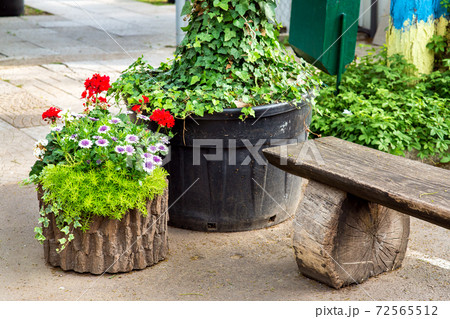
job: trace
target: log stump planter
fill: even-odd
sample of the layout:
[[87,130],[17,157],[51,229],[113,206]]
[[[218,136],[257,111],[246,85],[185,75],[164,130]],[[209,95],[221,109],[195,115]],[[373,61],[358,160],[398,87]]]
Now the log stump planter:
[[[65,270],[71,270],[81,273],[88,272],[94,274],[127,272],[137,269],[143,269],[164,260],[168,252],[168,239],[167,226],[168,216],[167,212],[168,202],[168,188],[163,195],[156,196],[153,200],[147,202],[147,216],[143,216],[140,211],[135,209],[130,211],[120,220],[115,220],[95,215],[88,231],[83,232],[79,229],[74,230],[74,239],[67,244],[66,248],[59,253],[55,249],[59,247],[58,239],[64,236],[56,226],[54,214],[47,215],[50,220],[49,226],[43,229],[43,233],[46,238],[44,245],[45,260],[51,265]],[[38,192],[39,206],[44,205]]]

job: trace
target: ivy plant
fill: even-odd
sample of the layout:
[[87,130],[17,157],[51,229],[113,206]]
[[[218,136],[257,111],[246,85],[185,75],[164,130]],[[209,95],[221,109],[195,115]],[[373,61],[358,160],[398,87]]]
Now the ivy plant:
[[274,11],[277,0],[194,0],[186,2],[182,14],[189,16],[189,24],[184,29],[186,36],[176,51],[174,59],[154,69],[141,58],[131,65],[112,86],[108,94],[115,96],[117,100],[124,98],[129,105],[137,104],[142,95],[148,96],[151,100],[146,104],[147,112],[157,108],[169,110],[179,119],[192,114],[202,116],[208,113],[220,112],[227,108],[242,108],[242,118],[255,115],[251,107],[278,102],[291,102],[295,104],[304,98],[316,88],[318,81],[313,69],[303,61],[298,62],[278,40],[280,26],[274,22]]

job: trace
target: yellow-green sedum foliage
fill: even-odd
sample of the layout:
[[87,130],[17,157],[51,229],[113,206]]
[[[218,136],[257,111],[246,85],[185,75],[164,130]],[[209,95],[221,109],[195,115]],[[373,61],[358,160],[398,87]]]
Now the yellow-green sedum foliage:
[[71,218],[80,217],[87,222],[83,226],[87,227],[92,214],[113,219],[121,219],[127,211],[136,208],[145,216],[147,215],[146,205],[148,200],[152,200],[157,195],[162,194],[167,186],[166,176],[167,172],[161,167],[155,168],[152,173],[145,178],[140,183],[130,178],[125,170],[116,171],[113,162],[107,162],[102,170],[91,170],[86,172],[75,166],[50,165],[45,168],[41,180],[42,189],[47,192],[45,203],[59,202],[64,209],[64,214]]
[[[116,170],[113,162],[106,162],[103,168],[87,171],[82,170],[79,166],[55,165],[49,165],[44,168],[39,181],[44,193],[42,199],[45,204],[41,209],[39,222],[45,227],[49,225],[48,213],[54,213],[57,226],[66,236],[59,240],[61,246],[58,251],[62,250],[73,238],[73,230],[80,227],[83,232],[88,229],[93,216],[101,216],[111,219],[121,219],[130,209],[138,209],[143,216],[147,216],[147,202],[162,194],[167,187],[167,172],[161,167],[155,168],[152,173],[139,182],[129,176],[125,170]],[[42,227],[35,227],[36,237],[42,243],[45,239]]]

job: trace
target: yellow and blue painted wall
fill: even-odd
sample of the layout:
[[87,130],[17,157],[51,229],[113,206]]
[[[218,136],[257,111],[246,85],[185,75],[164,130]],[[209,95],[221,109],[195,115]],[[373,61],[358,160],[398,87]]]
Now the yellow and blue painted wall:
[[389,55],[400,53],[405,56],[408,61],[413,63],[417,68],[419,73],[428,74],[432,72],[434,63],[434,53],[426,47],[433,35],[445,35],[449,23],[447,11],[441,4],[441,0],[391,0],[391,20],[389,29],[387,33],[386,41]]

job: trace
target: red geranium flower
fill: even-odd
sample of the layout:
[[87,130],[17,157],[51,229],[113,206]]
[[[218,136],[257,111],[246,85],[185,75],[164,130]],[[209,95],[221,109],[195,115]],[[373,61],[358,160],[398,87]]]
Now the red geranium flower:
[[94,74],[91,78],[86,79],[85,84],[84,82],[85,88],[86,89],[82,94],[82,98],[85,98],[87,95],[89,99],[90,98],[96,94],[106,91],[110,88],[110,77],[108,76],[102,76],[98,74]]
[[175,122],[174,118],[170,113],[169,111],[165,111],[164,109],[161,110],[156,108],[150,117],[150,119],[158,123],[159,126],[171,128],[174,126]]
[[95,102],[102,103],[107,103],[107,99],[105,97],[101,97],[102,96],[98,97],[92,97],[91,101],[93,102],[91,103],[97,103]]
[[132,110],[136,112],[137,113],[141,113],[141,109],[139,108],[142,106],[138,105],[134,105],[132,108]]
[[143,102],[141,98],[139,101],[140,103],[144,103],[145,104],[149,103],[149,98],[144,95],[142,95],[143,100]]
[[49,109],[42,114],[42,119],[51,121],[51,123],[55,123],[55,122],[57,118],[61,118],[61,116],[59,116],[59,114],[62,110],[58,108],[54,107],[50,107]]

